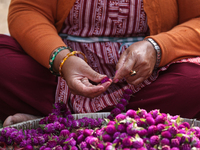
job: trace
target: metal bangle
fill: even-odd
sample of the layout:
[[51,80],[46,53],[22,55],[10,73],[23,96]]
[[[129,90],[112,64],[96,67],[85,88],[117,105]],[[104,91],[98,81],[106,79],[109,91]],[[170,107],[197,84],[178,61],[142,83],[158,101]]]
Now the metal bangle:
[[156,70],[159,66],[161,59],[161,49],[159,45],[151,38],[146,38],[148,39],[144,39],[149,42],[153,45],[153,46],[156,52],[156,63],[154,67],[154,70]]

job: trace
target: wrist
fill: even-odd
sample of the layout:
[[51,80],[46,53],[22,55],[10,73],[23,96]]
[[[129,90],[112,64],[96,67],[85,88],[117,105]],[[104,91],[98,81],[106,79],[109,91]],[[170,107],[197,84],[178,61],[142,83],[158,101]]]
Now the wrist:
[[156,51],[156,62],[154,67],[154,71],[155,70],[159,67],[161,59],[161,49],[159,45],[151,38],[146,38],[148,39],[144,39],[149,42],[150,42],[152,46],[153,46],[155,51]]
[[62,46],[57,48],[51,53],[49,61],[49,69],[52,74],[59,76],[58,70],[59,64],[59,60],[61,60],[67,53],[71,53],[69,52],[73,50],[68,47]]

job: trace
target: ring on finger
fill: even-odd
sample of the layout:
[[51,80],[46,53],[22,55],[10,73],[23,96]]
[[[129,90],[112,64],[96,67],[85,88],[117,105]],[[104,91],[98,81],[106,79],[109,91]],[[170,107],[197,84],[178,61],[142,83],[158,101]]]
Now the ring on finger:
[[132,76],[136,75],[137,72],[135,70],[131,70],[130,72],[130,76]]

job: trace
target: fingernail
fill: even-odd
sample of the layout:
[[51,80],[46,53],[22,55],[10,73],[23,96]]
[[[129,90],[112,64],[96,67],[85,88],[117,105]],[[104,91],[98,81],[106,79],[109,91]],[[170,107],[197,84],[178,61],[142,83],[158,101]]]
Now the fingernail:
[[112,82],[116,83],[120,80],[118,79],[116,79]]

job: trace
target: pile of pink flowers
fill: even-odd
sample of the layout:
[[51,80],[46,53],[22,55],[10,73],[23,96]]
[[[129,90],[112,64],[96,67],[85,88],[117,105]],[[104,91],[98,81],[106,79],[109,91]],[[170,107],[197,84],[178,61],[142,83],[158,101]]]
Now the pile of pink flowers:
[[40,127],[36,129],[18,130],[14,128],[5,127],[0,134],[0,142],[8,145],[26,150],[31,150],[35,149],[44,150],[94,150],[115,150],[113,149],[122,150],[154,150],[158,149],[163,150],[196,150],[200,149],[200,127],[191,127],[189,123],[185,122],[181,122],[181,118],[178,116],[173,116],[164,113],[160,113],[158,109],[148,112],[143,109],[133,110],[129,110],[124,113],[120,113],[115,116],[111,113],[111,120],[107,118],[106,119],[98,118],[99,119],[84,118],[75,120],[74,118],[63,103],[56,103],[52,113],[40,120]]

